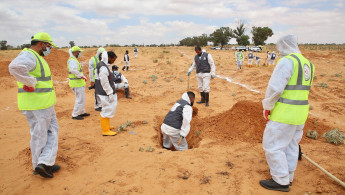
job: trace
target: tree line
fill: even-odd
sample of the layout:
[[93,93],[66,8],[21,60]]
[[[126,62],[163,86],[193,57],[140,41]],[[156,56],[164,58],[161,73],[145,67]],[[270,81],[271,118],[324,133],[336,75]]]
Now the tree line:
[[[207,34],[203,34],[200,36],[188,37],[183,39],[179,41],[180,45],[187,46],[206,46],[208,41],[212,41],[214,45],[220,45],[223,49],[223,46],[229,43],[230,39],[235,38],[239,46],[240,45],[246,46],[250,44],[249,36],[245,34],[247,30],[245,26],[245,22],[241,19],[234,30],[229,27],[221,27],[217,29],[212,33],[208,36]],[[252,38],[254,45],[264,45],[266,40],[273,35],[273,30],[268,27],[259,27],[253,26],[251,32],[253,36]]]

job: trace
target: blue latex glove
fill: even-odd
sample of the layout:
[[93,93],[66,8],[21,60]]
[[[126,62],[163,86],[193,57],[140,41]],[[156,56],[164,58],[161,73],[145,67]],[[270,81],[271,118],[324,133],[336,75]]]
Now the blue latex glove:
[[190,76],[191,72],[189,72],[188,71],[187,76]]

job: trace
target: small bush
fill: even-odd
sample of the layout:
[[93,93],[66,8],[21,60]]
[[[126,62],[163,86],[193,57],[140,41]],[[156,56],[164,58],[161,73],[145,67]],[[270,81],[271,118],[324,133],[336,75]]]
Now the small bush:
[[336,144],[337,146],[339,143],[343,143],[344,145],[345,134],[341,132],[337,129],[334,129],[329,131],[325,133],[324,133],[322,137],[325,138],[326,138],[327,142]]
[[157,63],[159,61],[157,59],[153,59],[153,63]]
[[330,79],[332,78],[328,79],[329,82],[334,80],[335,79]]
[[172,81],[168,78],[167,77],[166,82],[169,82]]
[[181,82],[185,81],[181,78],[179,78],[179,81]]
[[147,84],[147,81],[145,80],[142,82],[145,84]]
[[324,74],[320,74],[321,77],[323,77],[327,74],[322,73]]
[[145,120],[141,123],[143,124],[147,124],[149,123]]
[[315,86],[317,87],[328,88],[328,87],[327,83],[323,82],[324,83],[319,83],[319,84]]
[[118,128],[117,132],[119,132],[123,131],[127,129],[127,127],[131,125],[131,121],[127,121],[126,124],[123,124]]
[[171,53],[169,51],[163,50],[163,53]]
[[233,93],[232,96],[235,97],[236,95],[236,93]]
[[171,62],[169,60],[165,63],[170,64],[171,64]]
[[152,75],[150,76],[152,80],[152,81],[156,81],[158,77],[156,75]]
[[308,137],[316,140],[318,136],[318,134],[315,130],[311,131],[313,130],[308,130],[306,136]]
[[337,77],[341,77],[341,74],[338,73],[333,76]]

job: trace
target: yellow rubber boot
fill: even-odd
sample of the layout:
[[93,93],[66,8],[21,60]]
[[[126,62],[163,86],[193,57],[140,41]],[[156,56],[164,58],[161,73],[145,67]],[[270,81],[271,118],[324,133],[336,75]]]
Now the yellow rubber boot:
[[109,125],[110,123],[109,118],[106,118],[100,117],[102,131],[102,135],[105,136],[113,136],[117,134],[116,132],[110,131],[110,125]]

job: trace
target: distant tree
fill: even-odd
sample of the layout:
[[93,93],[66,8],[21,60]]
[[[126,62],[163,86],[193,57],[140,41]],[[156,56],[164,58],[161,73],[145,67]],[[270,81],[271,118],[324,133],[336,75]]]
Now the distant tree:
[[237,40],[239,41],[237,41],[239,45],[241,45],[246,46],[250,44],[249,40],[249,36],[247,35],[243,35]]
[[74,41],[70,41],[70,43],[69,41],[70,47],[76,46],[75,45]]
[[209,39],[210,38],[206,35],[208,34],[203,34],[200,36],[189,37],[182,39],[179,43],[181,44],[179,45],[190,46],[206,46]]
[[[232,30],[228,27],[222,27],[220,28],[215,30],[210,36],[209,40],[213,41],[214,45],[221,45],[221,48],[223,48],[223,46],[228,44],[229,40],[234,36]],[[206,44],[207,46],[207,41]]]
[[7,45],[6,47],[7,41],[6,40],[2,40],[0,43],[1,47],[1,50],[7,50]]
[[20,49],[29,48],[30,48],[31,44],[22,44],[20,47]]
[[273,30],[268,27],[257,27],[253,26],[251,32],[253,35],[252,39],[255,45],[265,45],[265,42],[268,38],[269,37],[273,36]]
[[246,38],[242,36],[246,36],[245,33],[247,29],[246,29],[245,25],[245,21],[241,20],[238,21],[238,26],[233,30],[234,38],[236,38],[237,43],[240,45],[241,45],[243,44],[239,44]]

